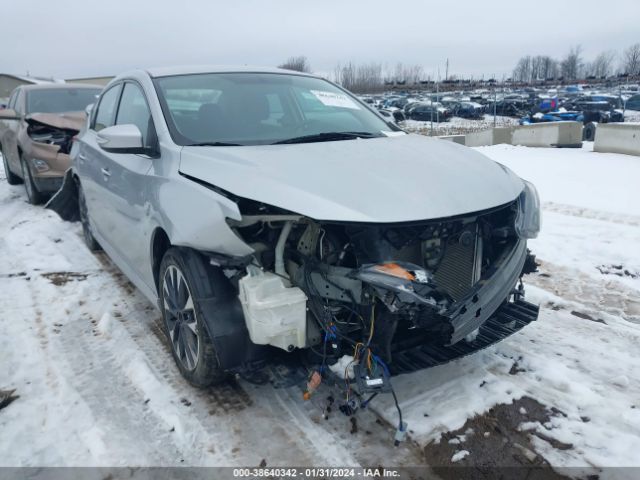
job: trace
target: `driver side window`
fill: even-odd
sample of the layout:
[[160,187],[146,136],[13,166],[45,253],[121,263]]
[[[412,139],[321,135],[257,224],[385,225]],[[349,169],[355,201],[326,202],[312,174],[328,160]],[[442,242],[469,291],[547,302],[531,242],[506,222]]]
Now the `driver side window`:
[[147,147],[153,147],[155,143],[155,130],[150,110],[143,92],[139,86],[131,82],[127,82],[124,87],[117,115],[116,125],[132,124],[138,127],[142,135],[143,145]]
[[17,90],[14,90],[12,94],[8,103],[7,108],[12,109],[14,109],[18,92]]
[[97,132],[103,129],[114,125],[115,118],[115,114],[121,88],[120,84],[110,88],[104,93],[101,98],[94,118],[93,129]]

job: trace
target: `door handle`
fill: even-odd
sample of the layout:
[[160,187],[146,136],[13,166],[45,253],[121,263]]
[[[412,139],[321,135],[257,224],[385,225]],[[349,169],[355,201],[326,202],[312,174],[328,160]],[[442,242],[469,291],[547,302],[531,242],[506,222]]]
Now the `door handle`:
[[79,154],[78,156],[80,160],[86,160],[86,156],[83,154]]
[[102,168],[101,171],[106,180],[107,179],[111,176],[110,170],[106,168]]

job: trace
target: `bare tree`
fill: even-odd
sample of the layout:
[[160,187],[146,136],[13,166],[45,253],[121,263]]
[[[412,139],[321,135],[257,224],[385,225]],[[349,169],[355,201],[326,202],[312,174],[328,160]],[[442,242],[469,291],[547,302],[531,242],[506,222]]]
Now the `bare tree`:
[[640,74],[640,43],[636,43],[625,50],[623,54],[622,64],[622,68],[624,73],[628,73],[632,75]]
[[519,60],[513,72],[513,77],[514,81],[519,82],[530,82],[532,70],[531,72],[532,61],[531,56],[527,55]]
[[311,72],[311,68],[306,56],[296,56],[290,57],[283,64],[279,65],[279,68],[296,71],[303,72]]
[[562,60],[560,65],[562,76],[568,80],[574,80],[579,78],[582,72],[583,64],[582,55],[581,57],[582,49],[579,44],[578,46],[572,47],[566,57]]
[[558,65],[558,61],[548,56],[542,56],[541,74],[541,78],[545,79],[557,78],[559,71]]
[[605,51],[600,53],[588,67],[585,67],[587,74],[592,75],[598,77],[602,77],[607,76],[612,73],[612,68],[615,57],[615,52],[611,51]]
[[373,63],[357,65],[352,62],[342,65],[338,65],[334,70],[333,78],[335,82],[340,84],[345,88],[353,92],[362,93],[380,91],[384,85],[382,64]]

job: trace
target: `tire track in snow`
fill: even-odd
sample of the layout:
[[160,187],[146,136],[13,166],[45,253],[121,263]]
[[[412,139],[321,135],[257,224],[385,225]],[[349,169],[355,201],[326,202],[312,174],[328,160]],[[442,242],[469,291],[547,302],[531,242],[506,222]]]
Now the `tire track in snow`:
[[[392,443],[393,429],[386,425],[378,425],[372,413],[363,412],[358,418],[363,426],[359,434],[351,434],[349,419],[336,411],[328,421],[321,418],[322,408],[315,402],[303,402],[299,387],[281,390],[234,381],[204,390],[195,389],[182,378],[171,356],[156,310],[127,280],[104,254],[93,255],[85,249],[78,224],[63,223],[52,212],[26,204],[22,187],[9,187],[3,181],[0,190],[0,248],[5,256],[0,278],[4,286],[27,280],[11,276],[21,271],[30,278],[28,285],[19,283],[22,293],[10,302],[11,309],[23,316],[31,343],[40,344],[39,355],[46,360],[39,363],[51,370],[51,383],[38,388],[46,396],[58,390],[57,398],[72,403],[65,410],[57,432],[48,432],[38,457],[41,465],[114,465],[120,463],[134,465],[259,465],[263,459],[270,465],[379,465],[382,459],[389,464],[421,464],[421,452],[410,441],[395,449]],[[76,274],[55,284],[41,274],[49,272],[70,272]],[[72,454],[60,454],[52,435],[71,445]],[[23,453],[12,452],[10,458],[22,458]],[[41,337],[38,333],[37,318],[41,319]],[[46,418],[55,413],[47,411]]]
[[[275,458],[280,465],[322,465],[337,464],[344,465],[373,464],[379,461],[378,452],[392,445],[393,431],[377,426],[377,435],[363,440],[357,437],[337,438],[338,434],[335,430],[313,421],[309,409],[302,408],[301,391],[295,387],[275,391],[270,385],[256,386],[245,383],[230,382],[203,390],[192,387],[183,379],[173,361],[161,324],[160,314],[154,310],[140,309],[140,303],[149,303],[136,292],[132,295],[118,295],[118,305],[114,307],[122,314],[120,323],[145,357],[155,376],[163,379],[170,395],[187,399],[191,404],[188,414],[196,417],[204,428],[221,428],[227,431],[227,443],[232,446],[228,456],[241,465],[257,465],[263,457],[269,462]],[[393,450],[393,456],[419,464],[421,458],[417,451],[401,448]],[[256,424],[278,437],[277,443],[268,444],[261,434],[255,435]],[[109,272],[114,273],[114,267],[109,267],[109,259],[102,258]],[[116,270],[116,279],[123,280]],[[342,417],[345,425],[349,423],[346,417]],[[129,290],[120,284],[117,288]],[[346,425],[343,430],[348,433]]]
[[605,221],[607,222],[635,226],[640,226],[640,217],[632,215],[608,212],[570,205],[563,204],[552,202],[544,202],[542,206],[544,211],[548,211],[561,214],[583,218]]
[[552,293],[564,301],[572,301],[586,308],[586,312],[596,318],[602,313],[627,320],[636,323],[640,323],[640,291],[636,290],[609,276],[605,276],[601,279],[571,268],[543,261],[540,261],[540,272],[536,274],[531,274],[525,277],[525,283],[535,286]]

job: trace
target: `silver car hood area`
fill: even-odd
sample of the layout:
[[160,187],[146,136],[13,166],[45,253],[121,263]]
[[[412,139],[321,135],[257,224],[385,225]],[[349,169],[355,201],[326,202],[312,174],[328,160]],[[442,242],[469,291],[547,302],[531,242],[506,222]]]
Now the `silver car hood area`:
[[447,141],[409,134],[390,137],[296,144],[226,147],[184,147],[181,152],[180,173],[200,180],[238,196],[276,206],[317,220],[388,223],[442,218],[484,210],[513,201],[523,191],[523,183],[514,173],[472,149]]

